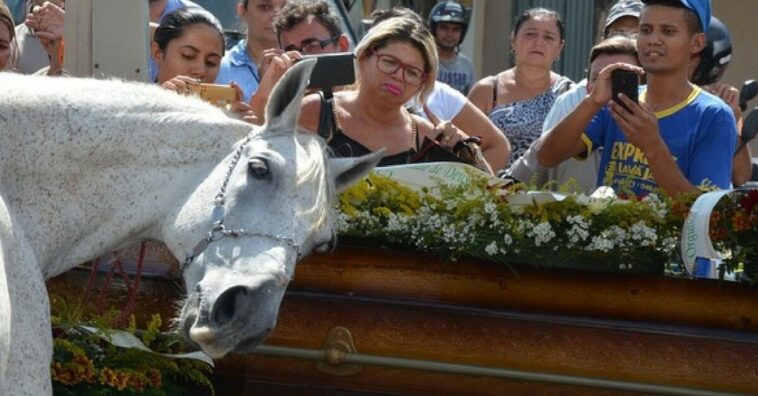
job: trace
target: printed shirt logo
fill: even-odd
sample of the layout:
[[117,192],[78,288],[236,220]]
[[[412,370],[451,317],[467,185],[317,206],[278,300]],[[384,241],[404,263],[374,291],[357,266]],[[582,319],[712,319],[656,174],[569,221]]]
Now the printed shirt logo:
[[616,141],[613,145],[611,150],[610,159],[603,173],[603,185],[613,186],[618,191],[627,188],[637,192],[638,195],[658,191],[658,186],[654,179],[647,159],[641,149],[628,142]]

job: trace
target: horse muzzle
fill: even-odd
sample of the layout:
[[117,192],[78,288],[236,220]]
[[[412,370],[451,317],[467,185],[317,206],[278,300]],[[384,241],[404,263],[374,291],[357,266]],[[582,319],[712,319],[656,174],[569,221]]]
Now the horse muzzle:
[[219,358],[230,352],[248,353],[265,340],[275,325],[278,311],[285,289],[275,277],[268,277],[264,279],[257,277],[254,281],[230,286],[213,298],[204,294],[202,287],[197,287],[188,300],[183,310],[181,331],[186,338],[200,347],[203,351],[214,359]]

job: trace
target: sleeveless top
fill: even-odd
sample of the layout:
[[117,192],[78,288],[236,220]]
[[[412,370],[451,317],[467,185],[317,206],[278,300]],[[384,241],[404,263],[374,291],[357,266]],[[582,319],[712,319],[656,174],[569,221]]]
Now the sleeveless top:
[[487,117],[498,127],[511,143],[512,152],[508,167],[524,154],[535,140],[541,136],[543,123],[557,96],[569,88],[572,82],[569,78],[563,76],[551,85],[549,89],[534,97],[524,100],[500,105],[496,105],[498,81],[496,76],[492,76],[495,81],[493,91],[493,107]]
[[[333,103],[331,98],[329,101],[322,96],[321,103],[322,108],[319,125],[318,134],[327,141],[327,145],[331,148],[333,157],[355,157],[369,154],[374,151],[369,149],[362,144],[343,133],[337,117],[336,108]],[[418,127],[416,121],[411,117],[413,147],[401,152],[392,155],[384,156],[380,161],[377,166],[386,166],[406,164],[411,163],[413,158],[417,152],[419,146],[418,135]]]

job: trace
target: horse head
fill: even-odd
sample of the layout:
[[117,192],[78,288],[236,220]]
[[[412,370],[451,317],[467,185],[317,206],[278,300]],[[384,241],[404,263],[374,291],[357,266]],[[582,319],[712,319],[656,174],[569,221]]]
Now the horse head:
[[214,172],[222,177],[209,177],[199,189],[215,189],[214,199],[209,199],[209,194],[194,193],[182,210],[184,220],[178,220],[175,225],[180,228],[187,224],[198,224],[191,233],[195,237],[183,270],[188,296],[182,308],[179,323],[179,331],[211,357],[218,358],[229,352],[247,353],[264,341],[275,325],[279,306],[298,260],[313,250],[328,249],[333,245],[335,234],[332,215],[335,193],[362,177],[375,166],[381,156],[380,152],[357,158],[329,158],[323,140],[315,135],[297,132],[301,101],[315,60],[299,62],[285,74],[273,91],[266,109],[267,124],[236,145],[236,149]]

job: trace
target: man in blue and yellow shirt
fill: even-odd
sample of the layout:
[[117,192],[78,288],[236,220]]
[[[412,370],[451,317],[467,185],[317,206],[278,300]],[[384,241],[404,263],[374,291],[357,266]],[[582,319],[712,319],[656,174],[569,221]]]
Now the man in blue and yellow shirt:
[[[691,56],[701,51],[706,42],[704,31],[710,20],[710,0],[644,0],[645,5],[640,16],[640,33],[637,43],[640,61],[644,69],[626,64],[616,64],[606,67],[599,75],[593,92],[584,99],[578,107],[543,138],[538,155],[539,162],[545,166],[554,166],[568,158],[579,155],[600,146],[604,147],[597,184],[611,186],[618,191],[625,192],[627,188],[636,195],[643,195],[660,190],[672,195],[695,190],[702,185],[730,188],[732,158],[736,143],[736,124],[731,110],[721,99],[702,90],[688,81],[688,67]],[[625,109],[611,100],[611,71],[620,68],[647,74],[647,87],[641,90],[639,105],[622,95],[621,99],[630,110]]]

